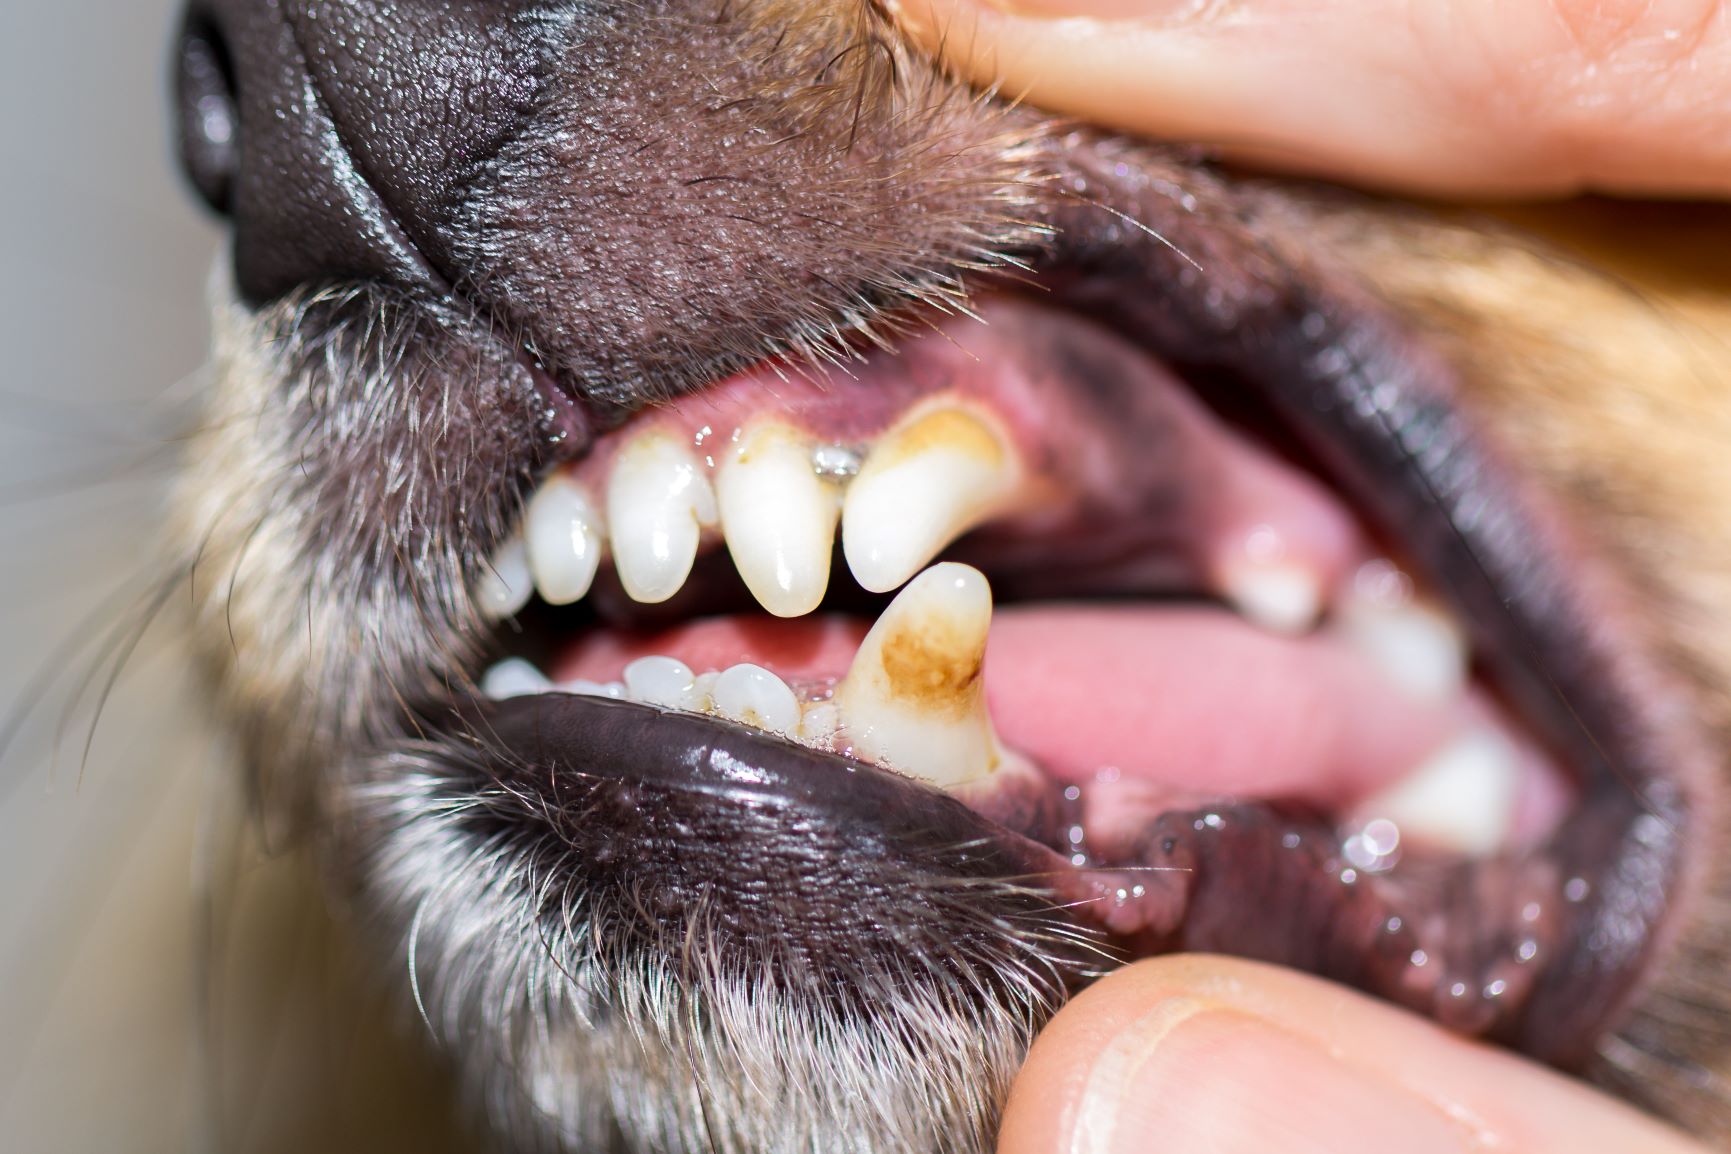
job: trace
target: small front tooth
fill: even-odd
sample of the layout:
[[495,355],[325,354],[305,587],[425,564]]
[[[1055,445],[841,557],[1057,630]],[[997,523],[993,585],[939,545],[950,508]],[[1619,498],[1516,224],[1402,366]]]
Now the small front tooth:
[[492,620],[499,620],[516,614],[528,603],[534,588],[529,566],[527,548],[521,535],[514,535],[499,547],[477,582],[476,599],[483,615]]
[[590,589],[600,561],[602,544],[599,516],[585,488],[563,473],[556,473],[543,483],[528,504],[524,523],[529,567],[541,598],[552,605],[570,604],[584,597]]
[[798,734],[800,740],[809,745],[825,748],[829,746],[838,729],[840,720],[838,707],[831,701],[821,701],[807,704],[803,709]]
[[666,601],[681,589],[695,560],[703,526],[715,524],[716,513],[714,492],[705,471],[689,448],[666,432],[654,431],[637,437],[621,449],[609,480],[607,516],[611,532],[611,549],[620,582],[633,601],[649,604]]
[[1416,840],[1472,857],[1487,857],[1506,847],[1513,824],[1520,779],[1520,754],[1506,738],[1491,729],[1477,729],[1461,735],[1391,786],[1356,809],[1368,819],[1386,818],[1396,825],[1404,842]]
[[1454,621],[1438,608],[1413,600],[1399,605],[1379,604],[1365,600],[1352,600],[1342,610],[1340,626],[1347,641],[1374,660],[1397,686],[1419,700],[1434,702],[1450,700],[1461,692],[1468,676],[1469,654],[1467,641]]
[[800,704],[792,689],[774,673],[757,665],[739,664],[722,671],[712,687],[712,708],[722,716],[789,737],[797,732],[800,721]]
[[971,566],[943,562],[920,573],[891,602],[864,639],[845,678],[837,685],[833,699],[838,709],[842,738],[857,755],[948,788],[989,775],[1005,758],[992,727],[983,690],[983,665],[992,612],[992,595],[985,577]]
[[490,699],[499,700],[548,692],[552,687],[550,680],[531,663],[521,658],[508,658],[498,662],[485,671],[480,686],[483,694]]
[[667,708],[693,710],[699,708],[696,680],[691,669],[678,659],[662,656],[647,656],[633,661],[626,666],[623,675],[628,694],[637,700]]
[[875,444],[846,492],[842,525],[843,552],[856,581],[869,591],[883,592],[896,588],[920,570],[950,542],[1003,509],[1019,483],[1018,461],[1002,437],[976,415],[958,408],[939,408],[921,414],[892,430]]
[[556,691],[573,694],[604,697],[617,700],[624,699],[627,695],[626,686],[621,682],[609,682],[603,683],[585,679],[575,679],[558,683],[555,687]]
[[1222,576],[1222,593],[1239,614],[1251,622],[1273,632],[1295,636],[1310,632],[1319,620],[1322,606],[1322,588],[1318,577],[1303,566],[1290,562],[1263,562],[1244,559],[1229,567]]
[[816,609],[827,587],[836,525],[841,503],[835,486],[818,476],[813,466],[811,444],[794,430],[778,423],[764,423],[746,431],[723,459],[715,482],[723,533],[736,567],[751,593],[766,610],[777,617],[798,617]]

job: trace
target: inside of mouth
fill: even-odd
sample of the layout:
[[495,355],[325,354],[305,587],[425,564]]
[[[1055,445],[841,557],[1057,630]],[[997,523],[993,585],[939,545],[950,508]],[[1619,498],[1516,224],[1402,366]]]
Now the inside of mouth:
[[994,791],[1041,789],[1064,817],[1036,835],[1079,867],[1134,866],[1161,816],[1244,802],[1281,803],[1324,816],[1347,868],[1386,874],[1402,862],[1518,857],[1540,846],[1569,808],[1575,784],[1477,673],[1464,628],[1402,563],[1398,543],[1380,540],[1252,413],[1233,411],[1086,319],[1023,300],[989,301],[984,324],[957,321],[821,379],[764,369],[635,417],[545,483],[530,501],[522,535],[502,548],[481,597],[500,616],[503,656],[482,679],[488,697],[560,692],[613,697],[746,723],[792,743],[865,761],[942,787],[989,813]]

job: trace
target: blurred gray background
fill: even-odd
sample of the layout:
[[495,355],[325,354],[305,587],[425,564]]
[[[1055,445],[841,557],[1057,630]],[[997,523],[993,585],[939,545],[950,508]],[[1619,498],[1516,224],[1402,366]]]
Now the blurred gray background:
[[[90,617],[116,591],[129,606],[142,594],[178,422],[202,358],[204,286],[218,246],[218,232],[182,188],[171,161],[166,111],[173,0],[6,0],[0,11],[0,141],[4,276],[0,278],[0,329],[6,354],[0,374],[0,704],[11,713],[43,672],[62,671],[0,761],[0,1135],[9,1150],[166,1150],[187,1148],[196,1109],[193,1015],[198,782],[209,748],[185,718],[178,662],[160,638],[146,641],[112,699],[87,761],[81,753],[101,673],[75,708],[73,691],[112,630],[138,618],[124,606]],[[88,652],[64,661],[53,655],[67,641],[91,642]]]

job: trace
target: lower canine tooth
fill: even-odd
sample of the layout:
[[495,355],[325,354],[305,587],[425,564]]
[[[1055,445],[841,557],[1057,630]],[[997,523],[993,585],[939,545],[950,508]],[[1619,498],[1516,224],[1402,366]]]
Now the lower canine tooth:
[[620,582],[631,599],[646,604],[668,601],[683,585],[695,559],[703,526],[716,521],[715,495],[705,471],[689,448],[664,432],[654,431],[638,436],[621,449],[608,482],[607,517],[611,532],[611,549]]
[[553,605],[571,604],[587,594],[598,568],[602,547],[599,516],[585,489],[567,476],[557,472],[543,483],[528,504],[524,522],[529,566],[542,599]]
[[716,491],[724,536],[738,572],[758,602],[775,617],[798,617],[816,609],[827,588],[840,502],[836,488],[814,472],[811,444],[786,425],[767,423],[749,428],[722,461],[716,479]]
[[691,669],[682,662],[670,657],[650,656],[635,660],[625,667],[623,677],[629,695],[640,701],[668,708],[691,710],[698,708],[699,697],[696,688],[696,680]]
[[992,612],[992,595],[985,577],[975,568],[946,562],[923,571],[902,590],[870,630],[833,697],[839,713],[842,740],[858,755],[948,788],[983,777],[998,768],[1005,758],[991,725],[983,689],[983,665]]
[[843,550],[850,569],[861,586],[873,592],[886,592],[907,581],[950,542],[1001,510],[1019,483],[1019,466],[1009,447],[981,418],[959,408],[940,408],[924,412],[889,432],[874,445],[847,491],[842,522]]
[[1385,818],[1395,823],[1405,841],[1418,840],[1472,857],[1489,856],[1505,848],[1513,825],[1520,775],[1520,754],[1506,738],[1489,728],[1464,733],[1381,793],[1357,808],[1367,818]]
[[752,664],[739,664],[722,671],[715,681],[712,691],[712,708],[722,716],[790,737],[798,731],[801,717],[800,704],[792,689],[771,671]]

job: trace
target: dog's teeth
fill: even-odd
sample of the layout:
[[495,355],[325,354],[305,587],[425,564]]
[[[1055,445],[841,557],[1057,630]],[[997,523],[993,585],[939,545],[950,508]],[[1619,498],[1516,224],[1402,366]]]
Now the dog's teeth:
[[572,694],[604,697],[617,700],[627,697],[627,687],[621,682],[609,682],[603,683],[585,679],[575,679],[559,683],[554,687],[557,691]]
[[614,464],[608,487],[607,517],[611,532],[611,551],[624,592],[639,603],[660,603],[672,597],[684,585],[696,556],[703,527],[716,522],[715,496],[706,472],[689,448],[662,431],[644,433],[624,446]]
[[533,592],[533,582],[530,571],[526,545],[521,535],[514,535],[498,548],[477,582],[476,601],[483,615],[492,620],[499,620],[516,614],[527,604]]
[[587,594],[597,571],[602,551],[602,535],[599,515],[585,488],[566,475],[558,472],[545,481],[530,500],[524,517],[529,566],[536,590],[547,603],[560,606],[577,601]]
[[757,665],[737,664],[721,672],[712,687],[712,709],[721,715],[783,736],[794,736],[798,731],[801,718],[800,704],[793,690],[777,675]]
[[514,697],[538,694],[550,691],[552,687],[550,680],[531,663],[521,658],[506,658],[488,668],[483,675],[480,687],[486,697],[495,700],[502,700]]
[[842,524],[843,553],[855,578],[866,589],[881,593],[898,587],[931,561],[949,542],[1002,510],[1018,484],[1019,470],[1015,456],[1003,439],[979,417],[956,407],[927,411],[893,429],[874,445],[846,492]]
[[1393,683],[1418,699],[1435,702],[1450,700],[1462,691],[1468,674],[1469,646],[1459,627],[1446,613],[1431,605],[1409,599],[1397,604],[1354,596],[1342,606],[1339,627],[1349,642],[1372,659],[1384,670]]
[[808,745],[820,748],[828,748],[837,731],[840,721],[838,708],[832,700],[807,703],[803,708],[798,735],[799,740]]
[[957,563],[941,563],[920,573],[898,594],[869,631],[834,696],[844,740],[856,755],[949,788],[985,777],[1004,760],[989,717],[983,689],[983,664],[992,613],[992,594],[981,572]]
[[624,682],[629,696],[637,700],[667,708],[694,710],[700,708],[695,676],[689,667],[677,659],[663,656],[649,656],[635,660],[627,665],[623,673]]
[[1396,824],[1405,843],[1417,839],[1438,848],[1476,857],[1490,856],[1506,846],[1513,824],[1520,779],[1520,754],[1505,737],[1488,728],[1467,732],[1424,761],[1409,774],[1357,808],[1367,819],[1386,818]]
[[1322,585],[1316,574],[1296,563],[1242,560],[1226,570],[1221,579],[1223,595],[1236,611],[1247,620],[1269,631],[1294,636],[1310,632],[1318,622],[1323,604]]
[[811,443],[787,426],[770,421],[747,429],[722,457],[715,484],[723,532],[736,567],[749,590],[766,610],[777,617],[798,617],[816,609],[827,587],[840,499],[834,484],[817,475],[813,465]]

